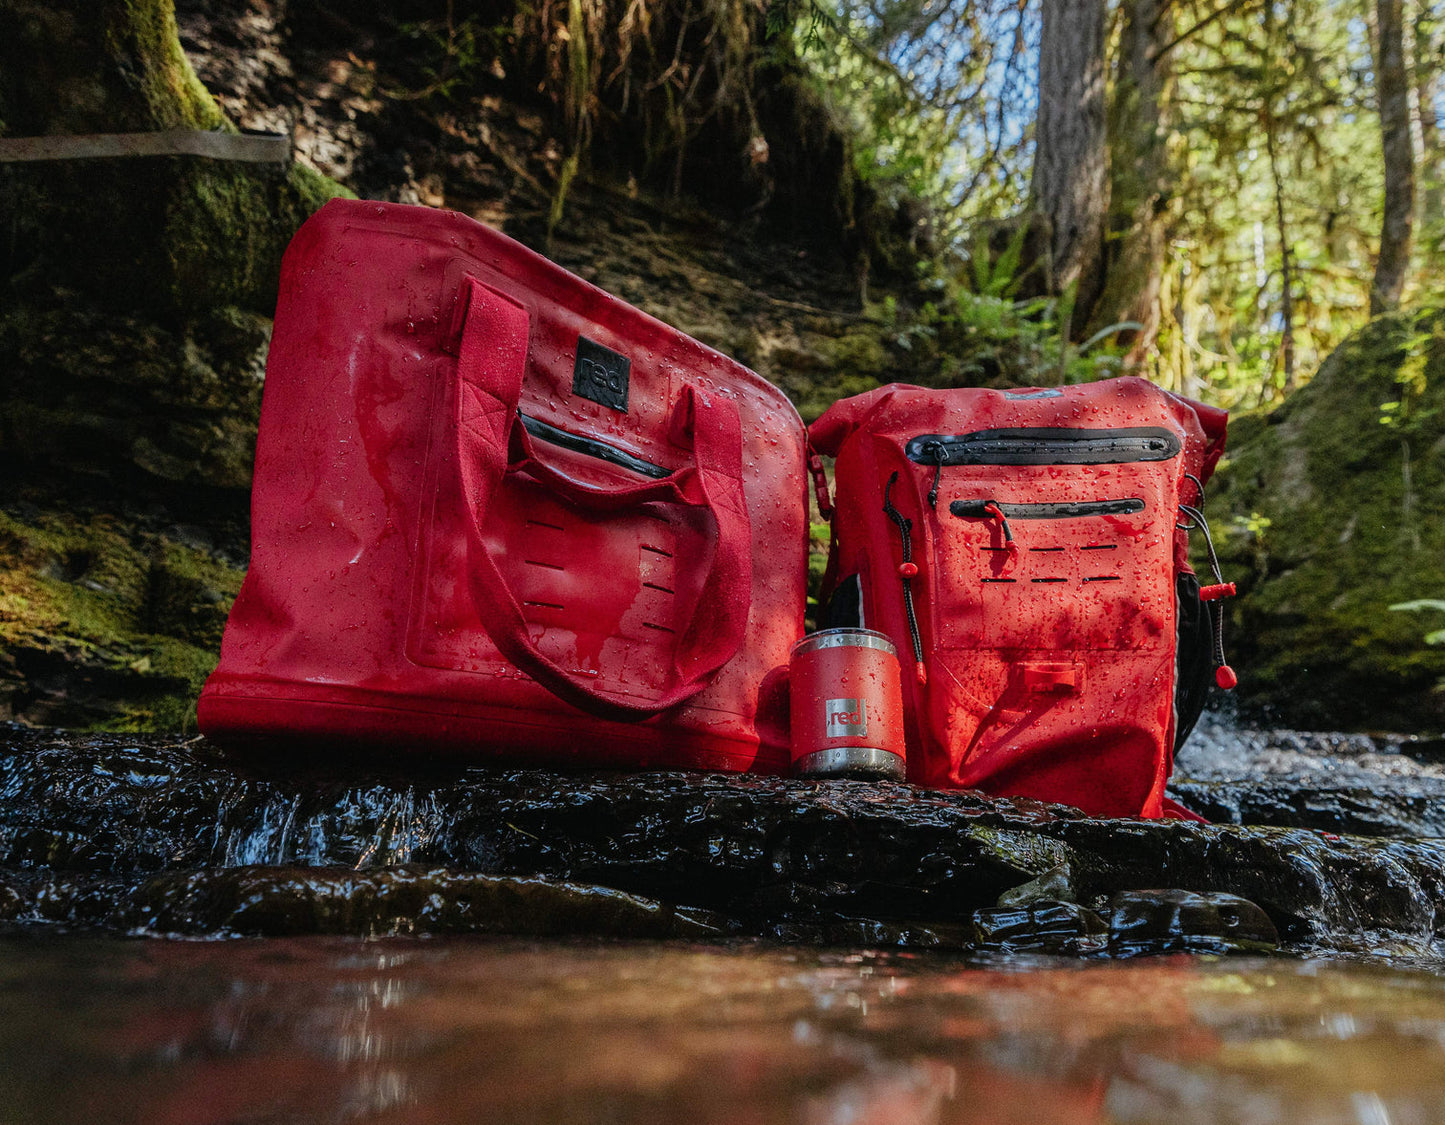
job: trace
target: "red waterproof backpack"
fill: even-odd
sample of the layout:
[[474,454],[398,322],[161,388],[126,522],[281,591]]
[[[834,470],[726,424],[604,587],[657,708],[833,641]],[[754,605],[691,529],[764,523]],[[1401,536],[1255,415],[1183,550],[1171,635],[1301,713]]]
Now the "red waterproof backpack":
[[962,787],[1068,803],[1096,815],[1158,817],[1172,811],[1162,795],[1175,748],[1200,713],[1208,670],[1223,659],[1187,557],[1188,535],[1207,480],[1224,449],[1226,415],[1133,377],[1077,386],[1010,391],[889,386],[835,404],[809,430],[813,448],[837,457],[828,625],[860,624],[889,634],[903,659],[909,779],[933,787]]
[[252,499],[252,563],[227,625],[219,665],[199,700],[201,731],[231,742],[269,738],[436,749],[535,762],[782,771],[788,763],[782,669],[803,627],[807,530],[803,425],[786,397],[751,371],[588,284],[498,233],[455,213],[367,202],[332,201],[303,226],[286,253],[262,407]]

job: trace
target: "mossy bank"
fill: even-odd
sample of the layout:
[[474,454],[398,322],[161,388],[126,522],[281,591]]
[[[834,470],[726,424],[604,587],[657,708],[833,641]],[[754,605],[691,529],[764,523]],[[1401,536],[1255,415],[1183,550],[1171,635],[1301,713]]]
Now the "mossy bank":
[[191,724],[195,695],[215,660],[224,619],[242,578],[248,547],[246,524],[253,452],[270,320],[247,310],[224,305],[169,327],[146,316],[113,311],[74,291],[59,291],[0,311],[0,475],[7,483],[0,501],[0,717],[53,725],[184,729]]
[[1310,383],[1274,412],[1234,419],[1227,462],[1213,485],[1209,509],[1229,577],[1240,584],[1229,641],[1246,705],[1271,710],[1281,721],[1303,726],[1345,725],[1365,729],[1438,729],[1445,721],[1445,646],[1426,644],[1426,634],[1445,626],[1445,612],[1391,610],[1412,600],[1445,598],[1445,311],[1422,311],[1381,317],[1350,338],[1326,361]]

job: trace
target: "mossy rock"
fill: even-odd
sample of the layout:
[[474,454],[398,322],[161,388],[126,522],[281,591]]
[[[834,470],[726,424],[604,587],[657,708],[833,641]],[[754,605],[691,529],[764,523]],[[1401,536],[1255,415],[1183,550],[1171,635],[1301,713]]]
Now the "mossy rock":
[[[280,256],[293,233],[325,200],[346,190],[301,165],[245,163],[187,156],[44,160],[0,165],[0,213],[14,217],[0,251],[0,275],[23,300],[38,285],[62,283],[123,309],[173,317],[191,315],[218,305],[237,305],[268,315],[274,308]],[[196,75],[179,42],[173,0],[3,0],[0,4],[0,135],[27,136],[146,133],[175,129],[236,132]]]
[[64,292],[47,294],[46,301],[16,305],[0,315],[0,459],[29,468],[101,480],[120,490],[132,490],[139,480],[233,490],[249,489],[270,320],[235,307],[214,308],[172,329],[135,315],[108,311],[85,299]]
[[851,328],[825,345],[824,352],[830,360],[833,367],[856,373],[873,373],[888,370],[892,360],[885,343],[886,331],[878,325],[864,322]]
[[187,538],[181,529],[157,534],[116,516],[0,510],[0,717],[41,724],[125,730],[194,728],[194,700],[215,663],[221,630],[243,576],[243,570]]
[[0,209],[16,216],[14,237],[0,251],[0,274],[23,299],[40,286],[59,284],[74,288],[111,307],[145,313],[174,321],[224,304],[268,315],[274,311],[281,257],[295,230],[330,197],[350,193],[306,167],[234,163],[199,157],[177,156],[46,162],[0,166]]
[[1342,343],[1308,385],[1267,416],[1245,416],[1232,424],[1228,460],[1213,485],[1209,509],[1227,575],[1240,584],[1229,643],[1244,703],[1271,710],[1281,721],[1302,726],[1377,729],[1438,729],[1445,721],[1445,647],[1427,645],[1425,635],[1442,626],[1441,616],[1391,610],[1391,606],[1416,599],[1445,598],[1445,311],[1424,311],[1380,317]]

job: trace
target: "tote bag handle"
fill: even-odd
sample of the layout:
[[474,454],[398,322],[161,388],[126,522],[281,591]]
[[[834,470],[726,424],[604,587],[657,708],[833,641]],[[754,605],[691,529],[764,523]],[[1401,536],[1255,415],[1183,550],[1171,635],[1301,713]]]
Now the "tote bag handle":
[[[525,309],[469,276],[462,295],[467,303],[458,353],[455,426],[456,462],[465,517],[471,594],[481,622],[504,658],[565,701],[600,718],[638,722],[682,703],[705,688],[740,647],[750,609],[752,582],[752,532],[741,483],[742,435],[737,407],[724,397],[686,385],[678,402],[673,434],[690,433],[694,461],[667,476],[614,487],[592,487],[573,480],[539,461],[517,411],[526,363],[529,319]],[[603,691],[586,674],[567,669],[537,649],[519,604],[482,533],[491,501],[508,471],[523,471],[570,503],[592,511],[617,512],[657,501],[706,509],[716,526],[715,544],[705,578],[685,618],[658,691],[645,702]]]

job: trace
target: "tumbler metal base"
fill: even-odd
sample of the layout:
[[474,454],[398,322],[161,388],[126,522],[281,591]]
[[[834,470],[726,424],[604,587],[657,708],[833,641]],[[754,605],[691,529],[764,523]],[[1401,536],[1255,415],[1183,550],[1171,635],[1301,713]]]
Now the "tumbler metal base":
[[906,773],[905,761],[901,756],[879,748],[865,747],[836,747],[808,754],[795,763],[795,773],[801,776],[822,777],[862,777],[903,780]]

